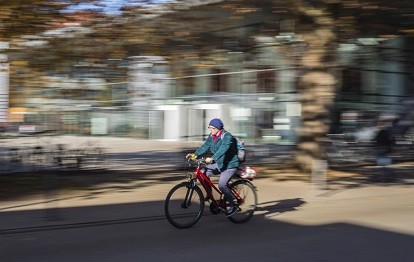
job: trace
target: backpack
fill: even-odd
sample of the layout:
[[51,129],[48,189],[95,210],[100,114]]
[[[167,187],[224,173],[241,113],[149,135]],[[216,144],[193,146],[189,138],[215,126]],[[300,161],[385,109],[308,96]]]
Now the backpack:
[[[244,146],[244,141],[239,138],[240,137],[234,136],[233,135],[233,140],[236,142],[237,146],[237,154],[239,161],[239,163],[242,163],[246,161],[246,150]],[[222,140],[225,134],[225,133],[224,131],[221,135],[221,138]]]

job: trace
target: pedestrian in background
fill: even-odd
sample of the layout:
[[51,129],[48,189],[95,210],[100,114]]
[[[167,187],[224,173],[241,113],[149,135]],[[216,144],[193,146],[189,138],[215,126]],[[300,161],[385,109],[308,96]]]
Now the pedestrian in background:
[[392,152],[395,141],[392,130],[392,121],[383,120],[379,119],[377,126],[378,131],[374,139],[375,147],[376,158],[376,162],[377,166],[381,167],[381,172],[380,176],[382,181],[392,179],[391,171],[389,167],[392,163],[392,159],[390,155]]

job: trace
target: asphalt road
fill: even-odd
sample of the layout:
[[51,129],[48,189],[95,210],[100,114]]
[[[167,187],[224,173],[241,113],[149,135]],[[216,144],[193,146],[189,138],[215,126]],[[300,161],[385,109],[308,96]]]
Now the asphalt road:
[[[93,199],[85,199],[82,208],[80,199],[73,199],[72,207],[62,205],[59,210],[63,219],[58,223],[51,222],[43,225],[9,230],[0,230],[0,261],[147,261],[206,261],[217,260],[240,261],[384,261],[412,261],[414,241],[414,191],[408,186],[367,185],[355,188],[340,187],[329,190],[319,190],[304,182],[276,182],[271,179],[260,179],[256,181],[259,191],[259,207],[252,220],[244,224],[235,224],[226,219],[222,214],[216,215],[209,214],[208,209],[200,221],[192,228],[183,230],[177,229],[170,225],[163,215],[163,197],[174,182],[151,186],[147,189],[156,193],[145,198],[144,190],[106,193]],[[10,210],[2,214],[14,217],[24,215],[28,220],[34,211]],[[125,202],[120,204],[121,195]],[[135,201],[126,201],[135,197]]]
[[396,233],[347,223],[331,223],[312,226],[288,223],[262,217],[257,217],[249,223],[240,225],[232,224],[221,216],[211,216],[203,218],[200,224],[193,229],[185,230],[180,230],[173,228],[163,220],[119,224],[39,232],[1,237],[2,241],[1,253],[2,261],[54,261],[67,262],[80,261],[225,261],[346,261],[412,261],[413,251],[413,236]]

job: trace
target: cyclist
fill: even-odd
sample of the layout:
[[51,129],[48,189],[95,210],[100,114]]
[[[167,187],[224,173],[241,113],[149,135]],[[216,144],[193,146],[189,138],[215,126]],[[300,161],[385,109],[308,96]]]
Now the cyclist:
[[205,171],[205,174],[209,177],[220,173],[220,177],[218,187],[223,193],[226,199],[230,204],[229,208],[226,210],[225,214],[227,217],[231,216],[238,211],[238,207],[235,202],[235,200],[228,186],[227,185],[230,179],[238,169],[239,161],[237,154],[237,144],[231,133],[225,130],[223,123],[220,119],[214,118],[209,123],[208,129],[210,130],[210,134],[201,146],[192,154],[191,153],[186,156],[187,159],[192,158],[196,158],[209,150],[213,155],[205,160],[207,164]]

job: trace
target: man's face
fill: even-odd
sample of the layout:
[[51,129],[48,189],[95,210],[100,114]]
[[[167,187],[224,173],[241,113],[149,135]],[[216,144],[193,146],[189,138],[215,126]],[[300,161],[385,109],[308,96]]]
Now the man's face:
[[209,129],[211,134],[214,135],[216,135],[220,130],[213,126],[209,126],[208,129]]

